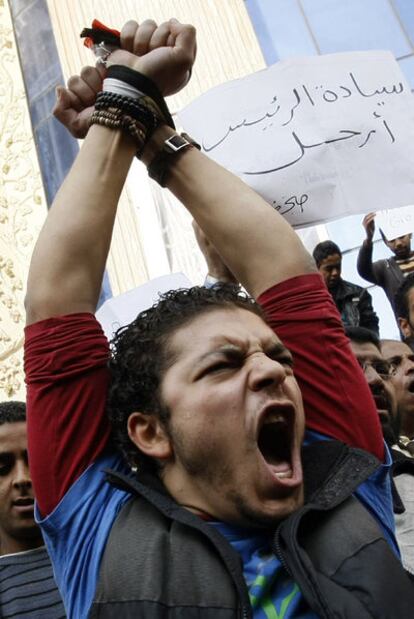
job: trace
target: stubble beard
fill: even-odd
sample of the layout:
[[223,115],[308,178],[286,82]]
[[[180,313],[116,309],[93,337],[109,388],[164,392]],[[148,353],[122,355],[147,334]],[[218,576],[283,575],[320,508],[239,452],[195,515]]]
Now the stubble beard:
[[[252,507],[246,497],[236,488],[226,488],[226,482],[232,478],[232,469],[231,465],[223,466],[218,465],[219,457],[217,455],[212,463],[211,459],[212,453],[207,449],[202,449],[196,452],[194,448],[188,449],[180,432],[172,431],[170,426],[169,431],[174,447],[174,452],[188,475],[196,479],[201,491],[203,487],[211,491],[211,495],[217,494],[225,505],[233,506],[232,511],[237,514],[234,518],[225,520],[230,524],[254,528],[274,529],[283,520],[297,509],[303,505],[303,485],[299,490],[295,489],[292,494],[280,499],[281,503],[277,513],[269,514],[258,508]],[[242,459],[239,466],[243,466]],[[212,514],[214,517],[214,509]]]

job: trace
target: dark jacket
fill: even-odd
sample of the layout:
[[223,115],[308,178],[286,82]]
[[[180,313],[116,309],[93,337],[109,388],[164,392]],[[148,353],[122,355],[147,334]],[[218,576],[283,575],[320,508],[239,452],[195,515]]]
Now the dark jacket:
[[362,287],[341,279],[335,289],[330,291],[341,316],[342,321],[345,327],[356,327],[360,326],[369,329],[379,335],[379,319],[373,308],[371,295]]
[[[393,507],[396,523],[396,534],[399,545],[403,563],[406,567],[406,571],[414,585],[414,573],[412,573],[412,564],[405,555],[407,541],[406,532],[407,523],[404,520],[400,521],[400,516],[405,513],[407,509],[412,511],[412,503],[409,497],[401,496],[394,481],[395,478],[403,474],[412,476],[414,485],[414,457],[409,457],[398,450],[392,448],[391,451],[393,462],[391,470],[392,477],[391,488],[392,486]],[[398,537],[401,533],[401,538]]]
[[[99,581],[89,617],[133,619],[221,619],[252,618],[252,613],[240,556],[215,528],[175,503],[166,492],[159,480],[142,474],[135,479],[110,473],[110,482],[136,494],[136,498],[124,505],[112,528],[101,564]],[[301,590],[310,607],[323,619],[411,619],[414,606],[414,588],[382,535],[376,521],[351,493],[380,465],[375,457],[359,449],[352,449],[335,441],[323,441],[306,448],[303,453],[306,497],[305,505],[282,522],[273,534],[272,548]]]
[[392,257],[372,262],[373,249],[373,245],[364,241],[359,251],[357,261],[357,270],[360,276],[372,283],[382,287],[390,303],[395,315],[395,294],[404,279],[404,276],[396,261],[395,257]]

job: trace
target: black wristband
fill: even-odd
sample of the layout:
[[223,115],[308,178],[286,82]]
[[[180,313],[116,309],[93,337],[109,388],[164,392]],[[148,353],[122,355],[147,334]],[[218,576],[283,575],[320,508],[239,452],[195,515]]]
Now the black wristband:
[[181,154],[185,149],[194,147],[200,150],[201,146],[185,133],[177,134],[171,136],[164,141],[162,149],[157,153],[147,168],[149,176],[164,188],[166,185],[166,178],[170,167],[175,158]]
[[160,109],[163,114],[164,118],[166,124],[175,130],[175,125],[164,99],[156,84],[151,79],[137,71],[122,65],[111,65],[107,71],[106,77],[111,78],[118,79],[128,84],[153,99]]

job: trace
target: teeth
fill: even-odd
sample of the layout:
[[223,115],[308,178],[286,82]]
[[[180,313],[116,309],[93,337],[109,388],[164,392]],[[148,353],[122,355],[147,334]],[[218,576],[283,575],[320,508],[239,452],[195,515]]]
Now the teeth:
[[292,477],[292,470],[288,470],[288,471],[275,472],[275,476],[281,479],[285,478],[289,478]]
[[264,419],[263,425],[266,425],[272,423],[282,423],[286,424],[287,423],[285,417],[281,414],[280,414],[274,413],[276,414],[271,414]]

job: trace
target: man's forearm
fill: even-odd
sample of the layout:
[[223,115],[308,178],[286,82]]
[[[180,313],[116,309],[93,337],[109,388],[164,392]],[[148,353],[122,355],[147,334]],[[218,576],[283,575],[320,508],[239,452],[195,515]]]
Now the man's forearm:
[[131,138],[123,133],[94,125],[89,132],[74,164],[57,195],[41,232],[33,254],[28,283],[26,302],[28,324],[55,315],[95,310],[112,233],[118,200],[135,152],[135,145]]
[[357,270],[360,276],[372,283],[377,283],[374,272],[372,267],[372,263],[373,245],[371,240],[365,239],[359,251],[357,259]]
[[[258,195],[238,178],[195,149],[188,149],[173,160],[167,179],[167,186],[186,207],[216,248],[226,264],[246,289],[256,297],[271,286],[286,279],[315,270],[314,263],[291,226]],[[157,132],[143,159],[148,164],[156,151],[172,131],[168,128],[164,127]]]

